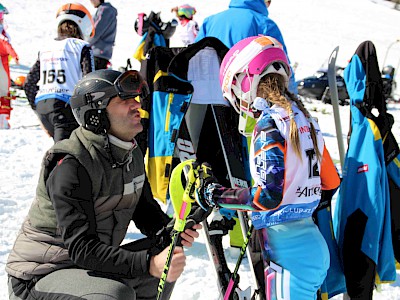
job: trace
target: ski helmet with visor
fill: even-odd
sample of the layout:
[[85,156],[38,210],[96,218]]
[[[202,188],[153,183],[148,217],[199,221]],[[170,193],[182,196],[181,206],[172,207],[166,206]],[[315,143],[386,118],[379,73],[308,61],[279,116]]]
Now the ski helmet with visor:
[[284,79],[287,88],[291,72],[288,60],[281,44],[275,38],[260,35],[243,39],[234,45],[225,56],[220,67],[220,74],[219,78],[223,96],[228,100],[239,115],[239,131],[244,135],[250,135],[245,130],[248,116],[255,119],[253,103],[256,97],[258,84],[261,78],[270,73],[276,73],[281,75]]
[[106,110],[111,98],[118,96],[124,100],[135,98],[138,102],[149,95],[149,89],[146,82],[138,71],[130,70],[123,73],[113,70],[105,69],[92,72],[83,77],[76,85],[70,100],[70,104],[75,118],[80,125],[89,130],[97,134],[105,133],[110,129],[110,124]]
[[193,7],[187,4],[185,4],[180,6],[179,6],[177,11],[177,15],[180,17],[184,17],[190,20],[192,20],[194,15],[196,14],[196,9]]
[[82,4],[76,3],[68,3],[63,5],[58,9],[56,17],[57,27],[63,22],[68,20],[74,22],[78,27],[82,37],[85,41],[86,39],[94,37],[95,29],[94,22],[90,13]]

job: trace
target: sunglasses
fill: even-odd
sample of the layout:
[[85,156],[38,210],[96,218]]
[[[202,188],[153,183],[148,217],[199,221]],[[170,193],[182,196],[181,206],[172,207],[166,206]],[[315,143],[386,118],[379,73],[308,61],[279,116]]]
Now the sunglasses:
[[142,99],[146,98],[150,94],[149,88],[146,82],[138,71],[134,70],[130,70],[121,74],[114,82],[114,87],[119,97],[124,100],[134,98],[138,96]]

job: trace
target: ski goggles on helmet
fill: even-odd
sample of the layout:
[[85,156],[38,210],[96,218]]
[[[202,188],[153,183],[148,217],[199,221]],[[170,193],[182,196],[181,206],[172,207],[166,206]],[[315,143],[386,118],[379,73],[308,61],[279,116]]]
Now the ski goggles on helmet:
[[111,99],[117,96],[123,100],[134,99],[138,102],[147,97],[150,92],[146,82],[138,71],[134,70],[130,70],[118,75],[115,80],[111,81],[107,78],[103,78],[101,77],[92,79],[88,79],[88,81],[83,80],[83,86],[79,85],[78,88],[79,92],[74,94],[70,99],[70,103],[73,109],[85,106],[88,106],[92,109],[105,109],[108,105]]
[[121,99],[125,100],[138,97],[139,96],[141,100],[145,98],[150,94],[148,86],[146,82],[138,71],[134,70],[130,70],[121,74],[114,82],[114,87],[116,92],[115,96],[119,96]]
[[188,5],[184,5],[179,7],[177,13],[179,17],[184,17],[188,19],[192,19],[194,14],[196,13],[196,9],[195,8]]

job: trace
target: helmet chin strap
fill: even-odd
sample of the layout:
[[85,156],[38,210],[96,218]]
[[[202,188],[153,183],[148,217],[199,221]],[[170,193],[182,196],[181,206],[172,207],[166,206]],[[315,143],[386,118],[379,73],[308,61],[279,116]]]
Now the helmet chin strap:
[[[240,110],[239,117],[239,122],[238,129],[241,134],[247,137],[252,135],[252,131],[247,131],[248,121],[251,119],[255,120],[256,118],[254,115],[253,108],[253,104],[252,97],[253,99],[253,94],[257,93],[253,91],[253,87],[254,77],[253,80],[249,80],[250,82],[250,88],[248,92],[244,93],[240,90],[239,105]],[[250,79],[250,75],[248,71],[248,68],[246,68],[246,74]]]

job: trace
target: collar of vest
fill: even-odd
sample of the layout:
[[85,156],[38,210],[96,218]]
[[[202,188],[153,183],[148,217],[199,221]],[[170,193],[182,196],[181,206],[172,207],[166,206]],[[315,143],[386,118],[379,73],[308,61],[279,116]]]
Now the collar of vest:
[[[77,135],[81,134],[103,155],[108,158],[110,154],[113,156],[113,163],[121,166],[131,161],[132,157],[132,151],[137,148],[137,144],[136,139],[130,142],[126,142],[121,140],[114,136],[110,135],[104,135],[96,134],[92,132],[81,127]],[[111,148],[110,149],[111,153],[107,153],[107,147]]]

